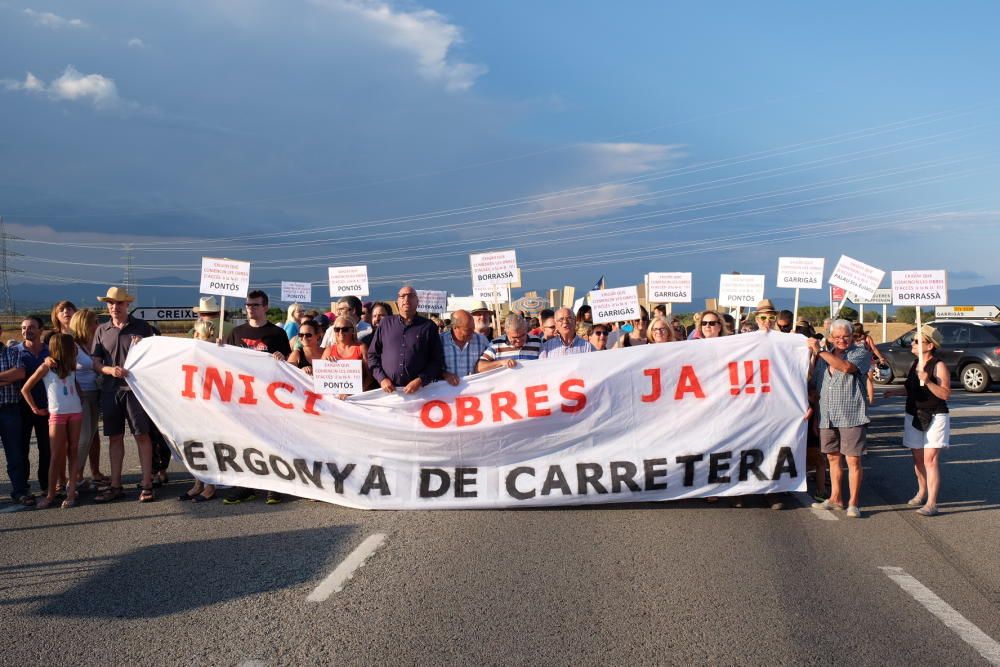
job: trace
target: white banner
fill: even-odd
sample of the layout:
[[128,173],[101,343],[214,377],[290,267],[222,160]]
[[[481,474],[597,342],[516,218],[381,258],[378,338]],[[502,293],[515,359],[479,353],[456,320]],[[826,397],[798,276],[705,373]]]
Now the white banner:
[[330,298],[338,298],[346,296],[365,296],[369,294],[368,274],[366,265],[359,266],[335,267],[328,267],[328,274]]
[[646,289],[647,300],[651,303],[690,303],[692,299],[692,272],[652,272],[647,274]]
[[828,281],[830,285],[842,288],[847,291],[857,295],[860,299],[869,299],[878,288],[884,276],[884,271],[842,254]]
[[640,320],[640,313],[638,295],[636,285],[600,290],[594,290],[589,293],[590,304],[592,309],[593,324],[598,324],[621,321]]
[[203,257],[200,281],[200,293],[205,294],[245,298],[249,290],[250,274],[250,262],[208,257]]
[[518,281],[516,255],[514,250],[487,253],[471,254],[470,260],[473,290],[480,289],[495,285],[509,285]]
[[130,385],[150,416],[196,477],[206,482],[271,490],[364,509],[454,509],[627,502],[804,490],[808,352],[804,337],[792,334],[758,333],[657,345],[645,345],[535,362],[466,378],[456,387],[439,381],[411,395],[370,392],[341,401],[313,391],[313,379],[294,367],[259,352],[179,338],[150,337],[133,346],[126,362]]
[[765,276],[749,274],[721,274],[720,281],[718,305],[725,307],[745,307],[754,308],[763,297],[765,286]]
[[281,301],[288,303],[307,303],[311,302],[311,292],[312,284],[309,282],[301,282],[281,281]]
[[948,304],[947,291],[947,278],[945,270],[909,270],[907,271],[893,271],[891,275],[892,279],[892,304],[898,306],[935,306]]
[[823,283],[825,258],[779,257],[777,280],[777,288],[822,289]]

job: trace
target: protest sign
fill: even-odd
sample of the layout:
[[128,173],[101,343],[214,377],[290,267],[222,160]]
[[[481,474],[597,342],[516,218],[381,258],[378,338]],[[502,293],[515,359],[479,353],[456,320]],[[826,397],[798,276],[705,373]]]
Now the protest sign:
[[317,359],[312,362],[313,373],[312,374],[314,391],[319,394],[328,395],[353,395],[362,393],[363,385],[362,364],[361,360],[348,360],[338,361]]
[[822,289],[823,283],[825,258],[779,257],[777,280],[777,287],[786,288]]
[[311,292],[312,284],[309,282],[298,282],[282,281],[281,286],[281,301],[288,303],[307,303],[311,302]]
[[510,291],[508,286],[504,285],[485,285],[473,286],[473,296],[477,298],[486,301],[489,305],[498,304],[509,300],[509,295]]
[[[883,270],[868,265],[842,254],[828,281],[830,285],[840,287],[857,295],[863,299],[870,298],[874,292],[879,286],[885,274]],[[838,301],[842,307],[847,294]]]
[[945,270],[908,270],[908,271],[892,271],[892,304],[898,306],[930,306],[947,305],[947,279]]
[[145,338],[131,349],[126,363],[130,388],[192,474],[207,483],[265,489],[364,509],[453,509],[631,502],[804,490],[808,352],[803,336],[770,332],[660,345],[648,345],[534,362],[521,367],[464,378],[459,386],[436,382],[413,394],[370,392],[341,401],[315,391],[312,380],[292,366],[251,350],[167,337]]
[[765,287],[765,276],[748,274],[722,274],[720,278],[719,297],[718,302],[721,307],[746,307],[753,308],[763,298]]
[[688,272],[652,272],[647,274],[646,293],[648,301],[652,303],[690,303],[692,299],[692,274]]
[[593,324],[599,324],[620,321],[638,320],[641,316],[639,306],[638,293],[635,285],[601,290],[594,290],[589,293],[590,303],[592,310]]
[[328,267],[330,298],[338,298],[346,296],[365,296],[369,294],[369,288],[367,266]]
[[516,254],[514,250],[503,251],[470,255],[473,288],[481,286],[486,287],[496,285],[509,285],[518,281]]
[[245,298],[249,290],[250,274],[250,262],[208,257],[202,257],[200,292],[204,294]]
[[447,311],[447,292],[436,290],[416,290],[418,302],[418,311],[428,313],[440,314]]

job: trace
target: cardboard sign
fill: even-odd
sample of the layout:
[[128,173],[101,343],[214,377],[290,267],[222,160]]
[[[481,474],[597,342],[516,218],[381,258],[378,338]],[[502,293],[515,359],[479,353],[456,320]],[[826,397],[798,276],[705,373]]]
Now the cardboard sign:
[[494,252],[470,255],[473,288],[500,285],[509,285],[519,281],[515,250]]
[[362,393],[363,387],[362,364],[361,360],[334,361],[330,360],[314,360],[312,364],[314,392],[326,395],[355,394]]
[[245,298],[249,290],[250,274],[250,262],[218,258],[202,257],[200,292],[204,294]]
[[595,290],[590,292],[590,304],[592,309],[593,323],[598,324],[619,321],[628,321],[640,319],[640,309],[636,285],[602,290]]
[[[882,270],[851,258],[842,254],[828,281],[829,285],[835,285],[855,294],[864,299],[869,299],[879,286],[885,274]],[[838,304],[843,298],[837,300]]]
[[908,271],[892,271],[892,304],[898,306],[935,306],[948,304],[947,293],[947,279],[945,270],[908,270]]
[[367,266],[329,267],[328,271],[330,298],[338,298],[346,296],[365,296],[369,294]]
[[647,277],[647,297],[649,302],[656,303],[690,303],[692,299],[691,295],[692,289],[692,274],[688,272],[650,272]]
[[892,290],[888,288],[879,288],[873,293],[871,297],[864,299],[855,294],[848,294],[849,300],[858,305],[888,305],[892,303]]
[[474,285],[473,290],[473,296],[478,299],[486,301],[487,305],[491,305],[494,303],[505,303],[509,300],[510,294],[510,288],[506,285]]
[[822,289],[823,285],[825,258],[779,257],[777,281],[777,288]]
[[418,312],[433,313],[439,314],[447,311],[447,292],[435,290],[416,290],[418,301]]
[[311,302],[311,293],[312,285],[308,282],[294,282],[282,281],[281,286],[281,301],[288,303],[307,303]]
[[759,301],[763,299],[765,287],[765,275],[729,274],[721,274],[720,281],[718,305],[725,307],[755,307]]

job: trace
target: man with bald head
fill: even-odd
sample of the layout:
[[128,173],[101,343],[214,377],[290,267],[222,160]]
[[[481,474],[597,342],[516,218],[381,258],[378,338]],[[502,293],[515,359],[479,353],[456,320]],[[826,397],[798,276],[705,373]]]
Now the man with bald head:
[[417,293],[412,286],[404,286],[397,294],[397,307],[400,314],[383,317],[371,338],[368,350],[368,362],[372,375],[386,393],[394,393],[400,386],[405,394],[413,394],[424,386],[441,378],[444,367],[441,341],[436,324],[417,314],[418,302]]
[[482,355],[489,346],[489,340],[475,330],[476,324],[472,315],[464,310],[457,310],[452,314],[450,331],[446,331],[440,335],[442,345],[445,367],[441,377],[452,386],[458,385],[462,377],[470,376],[476,372],[476,365]]
[[590,343],[576,335],[576,319],[572,311],[567,308],[560,308],[555,314],[556,336],[546,341],[542,346],[538,359],[555,358],[596,351]]

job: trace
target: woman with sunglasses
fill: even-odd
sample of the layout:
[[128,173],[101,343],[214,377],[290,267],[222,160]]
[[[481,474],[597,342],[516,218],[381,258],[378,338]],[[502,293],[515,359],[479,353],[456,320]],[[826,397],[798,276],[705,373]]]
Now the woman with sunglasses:
[[593,325],[587,339],[589,341],[596,351],[602,351],[607,349],[607,344],[610,331],[608,324],[599,324]]
[[309,375],[312,375],[312,363],[314,359],[326,358],[323,349],[320,345],[321,337],[320,327],[315,321],[311,320],[299,325],[296,347],[289,356],[287,361]]
[[652,319],[648,329],[648,342],[653,344],[660,343],[673,342],[677,340],[673,329],[665,317],[658,315]]
[[700,335],[699,338],[714,338],[724,336],[728,333],[725,327],[723,318],[715,310],[707,310],[700,313],[699,331]]
[[[332,329],[334,333],[334,343],[326,348],[322,358],[326,360],[342,361],[353,360],[358,360],[362,361],[363,387],[367,390],[374,388],[375,384],[367,364],[368,350],[366,344],[359,342],[356,336],[356,321],[352,316],[346,315],[337,318],[334,322]],[[342,395],[337,398],[345,399],[347,395]]]

